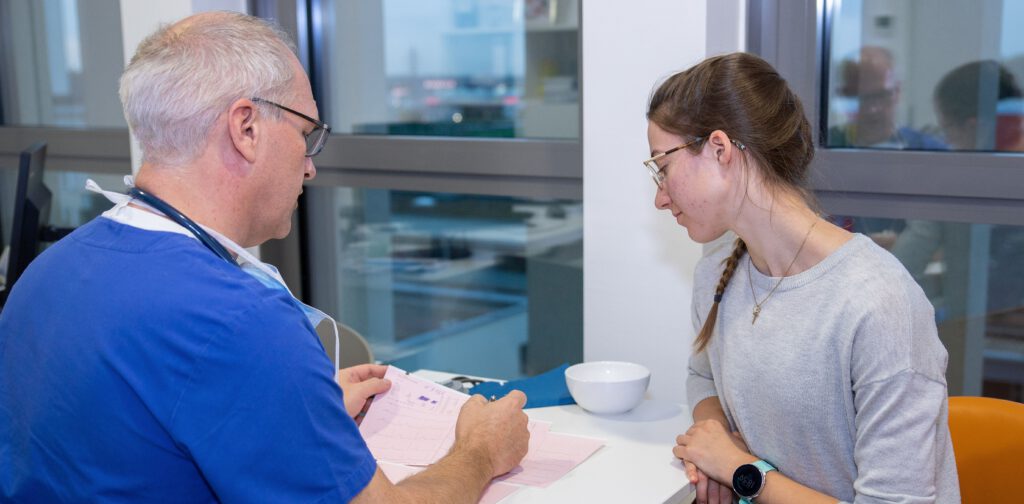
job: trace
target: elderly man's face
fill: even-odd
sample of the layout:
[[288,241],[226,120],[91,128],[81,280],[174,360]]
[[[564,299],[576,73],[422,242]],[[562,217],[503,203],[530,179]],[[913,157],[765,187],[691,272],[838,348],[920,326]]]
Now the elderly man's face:
[[[263,151],[262,161],[256,173],[257,184],[254,225],[258,226],[256,233],[262,241],[272,238],[282,238],[288,234],[291,228],[291,216],[296,209],[303,182],[314,177],[316,172],[311,158],[305,157],[306,147],[305,136],[314,128],[314,124],[294,114],[282,111],[280,120],[268,120],[267,132],[270,136],[267,149]],[[312,96],[309,81],[297,59],[293,58],[296,76],[293,82],[293,102],[280,104],[319,120],[318,110]]]
[[876,131],[880,133],[887,132],[894,126],[896,108],[898,96],[898,88],[891,76],[891,71],[883,74],[880,70],[877,74],[870,72],[862,73],[862,78],[859,84],[858,98],[859,102],[857,121],[860,127]]
[[853,118],[854,123],[850,137],[852,144],[862,146],[873,145],[888,141],[894,133],[897,108],[899,97],[899,85],[896,79],[892,57],[886,49],[868,46],[861,49],[859,61],[846,61],[841,68],[841,80],[838,95],[855,99],[857,103],[856,114]]

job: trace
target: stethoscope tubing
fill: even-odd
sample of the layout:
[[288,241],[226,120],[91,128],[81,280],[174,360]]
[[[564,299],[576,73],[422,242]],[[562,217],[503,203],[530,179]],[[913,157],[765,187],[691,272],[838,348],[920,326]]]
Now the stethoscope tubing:
[[[217,255],[226,261],[239,267],[241,266],[222,244],[215,239],[195,222],[163,200],[136,187],[132,187],[127,194],[161,212],[166,216],[189,231],[202,243]],[[333,364],[336,370],[340,361],[340,338],[336,322],[331,319],[335,338],[335,356]],[[292,296],[293,300],[299,304],[303,304]],[[291,294],[282,282],[285,291]],[[330,318],[318,310],[324,317]]]
[[128,194],[133,197],[161,212],[166,216],[192,233],[197,239],[218,256],[228,262],[237,266],[238,264],[228,250],[195,222],[166,202],[156,196],[136,187],[132,187]]

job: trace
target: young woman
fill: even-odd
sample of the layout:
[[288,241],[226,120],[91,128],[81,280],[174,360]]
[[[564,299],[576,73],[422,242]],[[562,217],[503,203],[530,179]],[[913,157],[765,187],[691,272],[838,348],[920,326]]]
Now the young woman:
[[693,408],[694,425],[678,438],[673,453],[683,461],[698,490],[698,502],[731,502],[734,490],[742,502],[774,503],[793,502],[960,502],[958,480],[947,420],[946,351],[938,339],[933,310],[921,289],[896,259],[865,236],[851,234],[819,217],[806,182],[814,150],[812,133],[800,102],[774,68],[754,55],[737,53],[711,58],[666,80],[653,94],[647,114],[652,158],[645,162],[658,185],[656,208],[670,211],[692,239],[705,244],[732,230],[738,237],[734,246],[703,257],[696,269],[692,314],[698,334],[689,366],[688,399]]

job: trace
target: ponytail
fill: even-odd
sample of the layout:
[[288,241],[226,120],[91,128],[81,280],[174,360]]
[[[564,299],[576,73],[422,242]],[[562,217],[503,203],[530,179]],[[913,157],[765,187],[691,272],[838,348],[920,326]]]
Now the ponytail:
[[739,261],[743,256],[747,250],[745,242],[741,239],[737,239],[734,248],[733,252],[724,262],[725,267],[715,290],[713,304],[701,329],[694,343],[694,346],[697,353],[704,351],[710,341],[716,322],[718,312],[718,308],[725,290],[738,265]]

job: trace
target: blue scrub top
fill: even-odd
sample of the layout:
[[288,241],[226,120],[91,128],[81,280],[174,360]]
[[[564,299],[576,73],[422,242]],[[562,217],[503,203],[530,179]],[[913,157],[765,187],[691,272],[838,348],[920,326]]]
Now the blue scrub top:
[[343,404],[342,392],[334,381],[333,367],[311,325],[285,291],[269,289],[185,235],[137,229],[100,216],[43,252],[19,280],[0,316],[0,501],[249,502],[347,502],[367,485],[377,466]]

